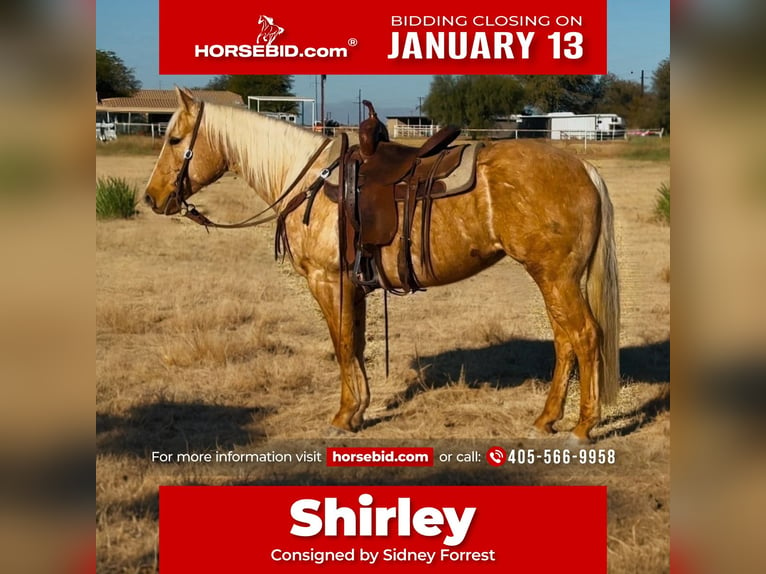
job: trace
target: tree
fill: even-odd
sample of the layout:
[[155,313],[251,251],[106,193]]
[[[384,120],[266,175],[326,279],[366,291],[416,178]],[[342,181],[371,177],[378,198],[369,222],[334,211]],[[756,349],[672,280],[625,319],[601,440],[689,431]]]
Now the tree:
[[639,83],[631,80],[618,79],[616,75],[610,73],[600,78],[599,82],[601,85],[601,99],[596,103],[594,111],[600,113],[615,113],[621,116],[626,117],[630,114],[636,101],[641,98],[641,88]]
[[624,119],[628,127],[641,128],[656,127],[654,116],[654,98],[652,94],[646,93],[642,94],[640,83],[630,80],[619,79],[613,74],[607,74],[600,79],[602,96],[595,106],[593,111],[599,113],[615,113]]
[[450,124],[477,129],[492,127],[496,117],[511,114],[520,110],[523,94],[521,86],[514,77],[497,75],[487,76],[435,76],[422,108],[435,123]]
[[511,76],[480,76],[463,76],[464,81],[468,83],[467,90],[469,95],[466,105],[466,113],[470,127],[482,129],[493,127],[497,116],[507,116],[518,111],[523,99],[523,89],[517,80]]
[[435,75],[432,81],[429,92],[422,105],[422,109],[435,123],[444,124],[452,124],[460,126],[466,125],[467,119],[464,112],[465,102],[465,95],[461,89],[458,76],[444,75]]
[[[246,102],[248,96],[292,96],[293,77],[289,75],[222,75],[214,78],[207,84],[206,89],[227,90],[239,94]],[[267,111],[289,113],[295,113],[299,110],[296,102],[262,102],[260,107],[262,111]]]
[[120,58],[112,51],[96,50],[96,91],[99,98],[124,97],[131,96],[141,88],[141,82],[135,78],[134,71],[132,68],[128,68]]
[[592,113],[602,95],[600,82],[596,81],[596,77],[591,75],[530,75],[517,77],[523,86],[527,106],[538,110],[543,113],[557,112]]

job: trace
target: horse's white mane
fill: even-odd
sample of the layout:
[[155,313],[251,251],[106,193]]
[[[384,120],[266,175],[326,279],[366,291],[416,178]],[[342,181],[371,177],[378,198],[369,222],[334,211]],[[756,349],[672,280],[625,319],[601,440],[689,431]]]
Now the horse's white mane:
[[274,199],[295,179],[317,150],[324,139],[323,135],[253,112],[228,106],[215,105],[206,103],[202,121],[204,131],[213,147],[219,148],[231,163],[236,163],[242,175],[256,191]]

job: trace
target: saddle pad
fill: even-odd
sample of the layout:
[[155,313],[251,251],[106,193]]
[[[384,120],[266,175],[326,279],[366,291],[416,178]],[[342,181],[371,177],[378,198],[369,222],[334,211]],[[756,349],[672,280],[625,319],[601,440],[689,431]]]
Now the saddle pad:
[[445,187],[444,196],[455,195],[466,191],[473,186],[475,181],[476,158],[478,151],[485,145],[479,142],[468,145],[463,153],[463,156],[459,165],[450,175],[440,181]]
[[[461,193],[470,188],[474,182],[475,168],[476,164],[475,159],[479,149],[485,145],[481,142],[464,144],[466,147],[459,166],[446,178],[441,180],[445,186],[446,190],[444,195],[451,195]],[[335,137],[329,148],[329,160],[332,161],[339,156],[341,146],[340,137]],[[336,188],[339,184],[339,170],[335,169],[327,179],[327,183]],[[358,144],[358,134],[354,130],[347,133],[349,140],[349,147],[353,146]]]

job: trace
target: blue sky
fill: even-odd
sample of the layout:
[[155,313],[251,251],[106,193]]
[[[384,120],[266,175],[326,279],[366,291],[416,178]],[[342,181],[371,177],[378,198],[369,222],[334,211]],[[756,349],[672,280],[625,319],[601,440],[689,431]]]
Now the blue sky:
[[[175,84],[188,87],[203,86],[212,76],[159,76],[158,71],[158,0],[96,0],[96,45],[97,49],[114,51],[131,68],[146,89],[170,88]],[[660,61],[670,56],[670,0],[608,0],[608,70],[621,78],[639,81],[642,68],[649,86],[652,73]],[[432,76],[413,75],[408,76],[332,75],[327,78],[325,95],[327,104],[326,109],[338,122],[356,121],[357,109],[356,99],[361,88],[363,98],[371,99],[382,115],[417,115],[418,98],[427,95]],[[316,97],[316,76],[294,76],[293,92],[298,96]]]

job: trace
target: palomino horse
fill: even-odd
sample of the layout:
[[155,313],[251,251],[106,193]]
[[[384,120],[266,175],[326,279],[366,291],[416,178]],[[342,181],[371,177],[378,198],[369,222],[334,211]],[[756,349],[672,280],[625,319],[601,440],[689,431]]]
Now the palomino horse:
[[[584,442],[600,418],[600,403],[613,401],[619,388],[619,303],[612,205],[605,184],[595,168],[568,153],[532,140],[491,142],[479,151],[476,182],[472,191],[432,202],[430,274],[423,270],[419,255],[419,233],[413,233],[412,263],[426,287],[462,280],[509,256],[521,263],[537,284],[543,296],[553,332],[556,361],[550,390],[543,410],[533,427],[543,435],[555,432],[553,425],[562,418],[570,375],[577,359],[580,384],[580,415],[572,434]],[[262,199],[280,212],[291,198],[302,193],[332,161],[325,136],[245,110],[196,102],[188,91],[178,89],[179,107],[168,125],[166,139],[146,189],[145,200],[157,214],[178,214],[189,196],[220,178],[228,169],[237,170]],[[306,203],[286,217],[285,224],[295,270],[305,278],[327,321],[340,368],[341,388],[340,407],[331,424],[343,430],[358,431],[371,398],[364,363],[366,303],[364,289],[341,277],[338,230],[338,208],[321,192],[316,197],[308,225],[302,221]],[[397,288],[396,247],[383,249],[382,267]]]

